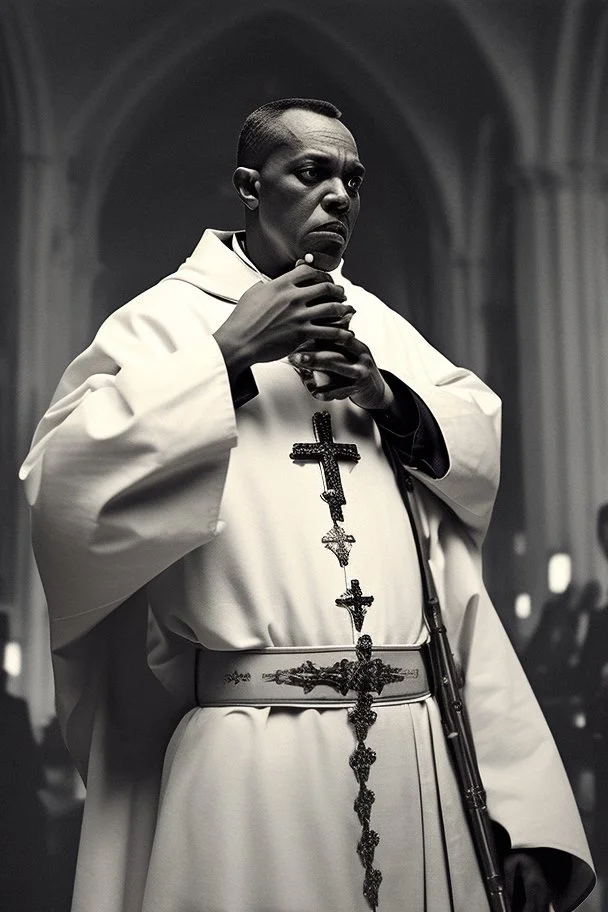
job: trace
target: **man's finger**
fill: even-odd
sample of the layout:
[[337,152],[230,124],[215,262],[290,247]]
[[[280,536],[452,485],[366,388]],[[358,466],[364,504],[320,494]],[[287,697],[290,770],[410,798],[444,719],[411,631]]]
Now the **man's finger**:
[[337,352],[329,351],[317,351],[313,352],[305,352],[297,353],[290,357],[291,363],[298,367],[303,367],[309,370],[318,370],[354,380],[358,380],[361,376],[361,367],[355,362],[349,360],[343,355]]
[[341,399],[346,398],[352,394],[356,389],[356,384],[353,384],[351,378],[342,378],[327,372],[315,371],[301,375],[302,381],[307,390],[317,398],[324,399]]
[[306,331],[306,335],[310,338],[302,345],[311,348],[311,342],[316,350],[323,350],[332,349],[337,346],[346,342],[353,334],[351,330],[335,324],[317,325],[311,325]]
[[346,296],[343,288],[335,283],[323,281],[323,282],[307,284],[302,286],[296,286],[292,293],[292,300],[310,307],[320,307],[337,303],[343,304],[352,309],[352,305],[346,305]]
[[322,387],[318,387],[311,391],[313,396],[323,401],[343,400],[350,397],[357,387],[349,386],[340,386],[332,385],[334,386]]
[[305,287],[312,284],[316,284],[324,282],[331,284],[335,284],[330,274],[322,270],[316,268],[304,263],[295,267],[288,272],[283,274],[280,279],[289,281],[293,284],[301,287]]

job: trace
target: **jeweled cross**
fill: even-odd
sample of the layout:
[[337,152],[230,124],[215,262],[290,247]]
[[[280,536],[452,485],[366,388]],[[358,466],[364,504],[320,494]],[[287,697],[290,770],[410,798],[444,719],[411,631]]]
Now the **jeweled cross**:
[[356,540],[354,536],[347,532],[340,526],[334,523],[333,528],[322,537],[321,541],[327,549],[331,551],[338,559],[340,566],[344,567],[348,564],[350,551]]
[[361,632],[367,608],[374,602],[374,596],[364,596],[357,578],[351,581],[351,586],[342,597],[335,599],[335,604],[341,607],[345,607],[350,613],[357,631]]
[[333,438],[330,412],[315,412],[312,419],[316,443],[295,443],[289,457],[295,460],[319,460],[322,468],[325,486],[325,490],[321,497],[329,505],[331,517],[334,522],[343,521],[342,506],[346,504],[338,462],[339,458],[357,461],[361,458],[355,444],[336,443]]

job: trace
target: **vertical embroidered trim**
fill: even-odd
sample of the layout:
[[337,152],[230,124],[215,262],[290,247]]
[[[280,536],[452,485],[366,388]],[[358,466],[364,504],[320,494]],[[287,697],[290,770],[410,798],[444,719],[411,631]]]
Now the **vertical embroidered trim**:
[[307,694],[319,685],[328,686],[344,696],[353,690],[357,695],[355,706],[348,711],[348,721],[354,728],[357,744],[349,758],[349,764],[359,785],[359,791],[353,805],[363,831],[356,848],[365,870],[363,893],[372,910],[376,910],[382,875],[374,866],[375,850],[380,841],[379,834],[370,827],[371,810],[376,796],[367,785],[371,768],[376,760],[376,752],[365,743],[369,730],[376,721],[377,714],[373,707],[374,693],[380,695],[386,684],[404,679],[407,670],[387,664],[380,658],[372,658],[373,644],[370,635],[363,634],[358,640],[355,648],[357,661],[341,660],[330,666],[318,666],[310,660],[294,668],[280,669],[263,675],[264,679],[283,685],[299,687]]
[[[372,660],[373,643],[371,637],[365,634],[359,637],[356,646],[357,663],[341,663],[339,673],[349,675],[345,693],[352,688],[357,694],[356,704],[348,714],[349,721],[354,727],[357,743],[349,759],[349,764],[359,785],[359,791],[353,806],[363,830],[356,849],[365,869],[363,893],[373,912],[377,909],[379,889],[383,876],[373,863],[380,836],[370,826],[371,809],[375,799],[374,793],[367,785],[371,767],[376,760],[376,753],[366,744],[367,732],[378,716],[372,708],[374,690],[380,694],[387,677],[393,670],[379,659]],[[320,495],[329,507],[334,527],[320,539],[325,547],[333,552],[342,568],[347,566],[351,549],[356,540],[339,525],[344,519],[342,508],[346,503],[338,460],[358,461],[360,457],[355,444],[336,443],[333,438],[331,417],[328,411],[314,413],[312,420],[316,443],[295,443],[289,457],[293,460],[317,460],[321,465],[325,491]],[[337,668],[320,669],[309,662],[299,668],[275,671],[274,680],[311,689],[322,681],[335,680]],[[364,595],[358,579],[352,579],[350,587],[335,602],[336,606],[346,608],[349,612],[356,630],[361,633],[367,610],[374,601],[374,595]]]
[[356,689],[358,694],[356,705],[348,714],[348,720],[354,728],[357,741],[356,747],[348,760],[359,786],[359,791],[353,806],[362,827],[362,834],[357,847],[357,851],[365,870],[363,893],[372,910],[377,910],[379,889],[382,879],[382,873],[373,866],[375,850],[380,840],[378,833],[370,827],[371,810],[375,799],[375,793],[366,786],[371,767],[376,760],[376,752],[367,746],[365,742],[370,728],[377,720],[377,713],[372,709],[373,699],[372,689],[380,693],[383,687],[382,678],[384,669],[378,669],[378,660],[372,661],[373,642],[368,635],[362,635],[357,641],[356,652],[359,663],[356,674],[357,680]]

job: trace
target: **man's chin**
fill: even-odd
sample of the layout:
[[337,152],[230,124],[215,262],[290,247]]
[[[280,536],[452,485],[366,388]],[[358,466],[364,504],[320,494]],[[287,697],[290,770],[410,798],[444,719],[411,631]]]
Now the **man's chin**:
[[311,265],[325,272],[330,272],[336,269],[340,264],[342,256],[342,251],[330,251],[324,250],[312,249],[305,252],[312,254],[314,258]]

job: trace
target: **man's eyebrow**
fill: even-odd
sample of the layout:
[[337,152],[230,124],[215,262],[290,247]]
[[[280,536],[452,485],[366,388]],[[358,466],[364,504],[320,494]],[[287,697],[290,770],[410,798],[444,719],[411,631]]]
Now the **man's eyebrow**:
[[[307,150],[298,154],[295,159],[295,163],[299,163],[308,160],[313,160],[321,163],[328,164],[335,160],[335,156],[329,153],[313,150]],[[348,167],[360,173],[365,173],[366,169],[360,160],[357,158],[350,162]]]

